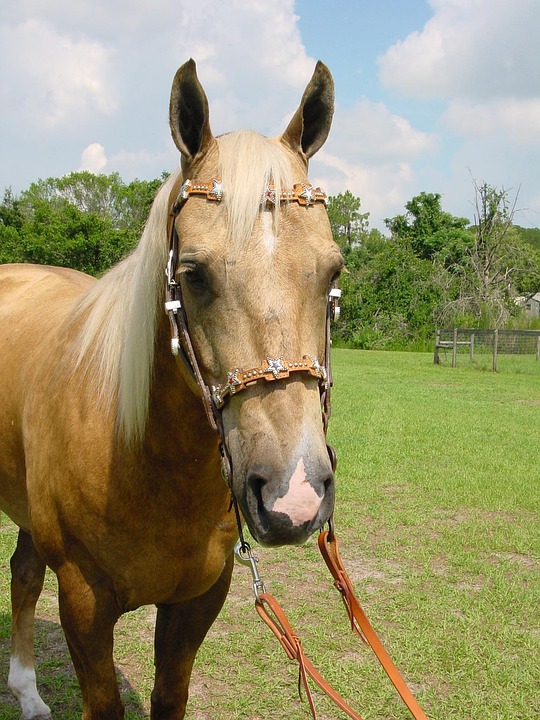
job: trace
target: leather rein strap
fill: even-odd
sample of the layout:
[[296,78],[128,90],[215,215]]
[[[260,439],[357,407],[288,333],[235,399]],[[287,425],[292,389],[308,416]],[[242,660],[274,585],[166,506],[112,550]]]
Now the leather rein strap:
[[335,586],[342,596],[351,624],[351,628],[357,632],[363,641],[370,645],[381,665],[404,702],[413,716],[417,720],[427,720],[427,717],[407,686],[378,637],[355,595],[352,583],[342,563],[338,548],[338,541],[331,525],[330,531],[321,531],[318,538],[319,549],[334,579]]
[[[366,645],[370,646],[387,675],[415,720],[429,720],[412,694],[381,642],[355,595],[352,583],[342,563],[338,548],[338,541],[330,520],[330,531],[322,530],[318,538],[319,549],[334,579],[334,585],[340,593],[346,609],[352,629]],[[313,719],[317,719],[314,702],[307,678],[309,676],[329,698],[333,703],[354,720],[362,720],[361,716],[329,685],[306,656],[299,637],[290,624],[285,613],[275,598],[266,591],[256,569],[256,561],[248,546],[247,562],[237,545],[237,556],[243,564],[251,565],[254,576],[255,607],[259,615],[277,637],[289,659],[297,662],[299,667],[299,692],[303,686],[308,701]]]
[[[225,438],[221,415],[221,410],[228,398],[260,380],[270,381],[286,378],[293,372],[306,372],[318,378],[321,398],[323,428],[326,436],[331,411],[330,394],[332,383],[330,360],[330,322],[338,315],[340,291],[335,287],[330,290],[326,321],[325,359],[322,365],[313,355],[305,355],[298,359],[268,358],[259,366],[245,370],[236,368],[227,373],[227,381],[210,389],[203,379],[191,341],[180,288],[175,279],[178,260],[178,240],[174,220],[191,194],[202,196],[208,200],[220,202],[223,195],[222,182],[215,178],[208,182],[178,180],[171,191],[169,203],[170,210],[167,231],[170,243],[168,264],[166,269],[165,308],[169,316],[172,336],[171,345],[173,354],[180,355],[199,389],[209,424],[218,433],[223,475],[231,491],[231,505],[235,511],[240,539],[235,549],[237,560],[251,567],[256,610],[278,639],[288,657],[299,664],[299,690],[304,687],[312,715],[316,719],[316,712],[307,677],[311,678],[331,700],[353,720],[363,720],[324,679],[305,655],[299,637],[293,630],[282,608],[272,595],[266,591],[258,573],[256,560],[243,536],[241,517],[232,484],[232,465]],[[343,566],[331,518],[329,531],[321,530],[318,541],[319,549],[334,579],[335,586],[341,594],[352,628],[363,642],[370,645],[389,678],[416,720],[429,720],[411,693],[376,634],[355,595],[352,583]],[[270,184],[260,201],[262,205],[274,205],[278,202],[294,202],[306,206],[319,202],[327,203],[324,192],[305,183],[295,184],[292,191],[283,191],[278,199]],[[335,450],[327,443],[333,471],[336,467]]]

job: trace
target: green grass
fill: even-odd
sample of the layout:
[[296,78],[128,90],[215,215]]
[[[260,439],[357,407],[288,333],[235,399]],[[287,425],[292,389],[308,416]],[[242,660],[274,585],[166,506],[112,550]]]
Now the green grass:
[[[430,354],[334,350],[334,388],[330,438],[338,452],[336,521],[344,561],[366,612],[430,718],[438,720],[532,720],[540,717],[539,671],[540,643],[540,483],[539,442],[540,374],[535,367],[516,360],[492,374],[465,363],[455,368],[433,365]],[[305,720],[310,715],[296,695],[296,670],[254,611],[248,569],[237,568],[229,598],[198,656],[191,689],[190,720]],[[313,541],[303,547],[258,551],[262,579],[285,608],[309,656],[366,720],[404,720],[410,716],[370,652],[349,634],[345,614]],[[61,720],[80,717],[80,700],[57,620],[53,577],[49,577],[38,611],[38,677],[43,696]],[[116,660],[130,720],[148,717],[148,701],[152,685],[152,644],[153,608],[143,608],[123,618],[117,630]],[[0,672],[6,676],[9,651],[9,555],[14,545],[15,529],[5,520],[0,533]],[[16,706],[0,687],[0,719],[13,720],[19,717]],[[320,720],[332,720],[343,716],[316,692]]]

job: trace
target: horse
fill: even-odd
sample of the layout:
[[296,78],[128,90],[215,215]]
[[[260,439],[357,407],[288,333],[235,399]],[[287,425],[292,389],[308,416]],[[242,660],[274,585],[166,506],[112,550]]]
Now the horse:
[[0,267],[0,506],[20,529],[12,560],[12,638],[8,685],[20,703],[22,720],[51,720],[51,711],[37,691],[34,661],[34,616],[47,565],[57,575],[60,619],[80,686],[84,720],[119,720],[125,716],[113,665],[114,626],[121,615],[142,605],[156,604],[155,677],[150,702],[152,720],[184,719],[194,656],[227,597],[233,565],[233,550],[243,522],[261,545],[301,544],[331,517],[334,503],[334,467],[327,447],[321,402],[328,380],[325,368],[329,291],[344,262],[333,240],[322,191],[309,185],[308,161],[328,138],[335,100],[331,73],[319,62],[283,135],[271,139],[249,130],[214,136],[210,128],[208,102],[192,59],[177,70],[170,95],[169,118],[172,138],[180,154],[180,164],[157,193],[137,247],[98,280],[68,268],[15,264]]

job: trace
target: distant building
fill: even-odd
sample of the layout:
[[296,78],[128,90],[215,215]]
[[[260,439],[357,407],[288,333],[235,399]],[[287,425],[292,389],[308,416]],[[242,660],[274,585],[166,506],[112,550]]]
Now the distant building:
[[540,292],[537,293],[529,297],[525,300],[524,306],[526,311],[529,316],[534,317],[540,317]]

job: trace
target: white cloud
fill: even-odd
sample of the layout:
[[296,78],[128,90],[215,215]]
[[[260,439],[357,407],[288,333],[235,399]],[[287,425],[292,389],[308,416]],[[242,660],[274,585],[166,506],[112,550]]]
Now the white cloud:
[[330,137],[327,144],[312,161],[311,181],[321,185],[329,195],[334,195],[347,189],[361,198],[363,209],[370,212],[370,224],[383,229],[382,219],[401,212],[404,204],[411,196],[412,189],[418,188],[419,182],[414,164],[425,162],[438,152],[439,140],[435,134],[418,131],[403,117],[391,112],[384,104],[373,102],[363,98],[350,109],[337,109]]
[[442,192],[449,211],[463,215],[471,214],[470,202],[463,200],[471,197],[471,177],[498,187],[520,189],[520,198],[535,213],[539,208],[534,197],[538,183],[540,135],[540,66],[536,60],[540,38],[540,1],[531,0],[430,0],[434,13],[421,30],[394,44],[379,59],[379,77],[383,84],[407,96],[425,101],[443,100],[445,105],[440,112],[438,127],[441,137],[441,148],[435,173],[426,165],[425,170],[430,189]]
[[384,104],[363,98],[350,109],[337,109],[334,119],[330,143],[333,151],[344,157],[359,161],[386,162],[390,159],[395,162],[408,161],[433,152],[437,146],[437,139],[435,135],[417,130],[403,117],[390,111]]
[[49,0],[45,3],[41,0],[19,0],[10,3],[6,9],[2,8],[3,15],[11,25],[17,25],[29,18],[45,19],[53,26],[61,29],[63,34],[70,36],[100,37],[112,41],[120,42],[124,39],[133,40],[139,45],[138,37],[150,38],[153,32],[163,32],[164,28],[173,28],[181,23],[182,17],[189,9],[189,3],[184,0],[118,0],[114,2],[108,0]]
[[278,121],[296,109],[304,87],[314,69],[315,61],[307,55],[297,28],[293,0],[277,0],[269,6],[267,0],[253,0],[249,3],[233,0],[225,8],[220,0],[211,0],[202,5],[190,4],[191,10],[183,19],[182,28],[174,47],[174,56],[185,59],[191,56],[196,59],[199,74],[210,99],[212,128],[218,133],[240,128],[254,129],[267,134],[276,134],[286,128]]
[[[81,149],[95,141],[107,148],[107,169],[141,177],[158,175],[178,162],[166,123],[169,93],[175,69],[192,56],[197,61],[199,76],[209,97],[212,129],[217,133],[248,127],[270,135],[280,133],[285,127],[283,119],[294,111],[316,62],[308,57],[298,31],[293,0],[275,0],[270,11],[265,0],[208,0],[202,5],[187,0],[117,0],[81,0],[74,3],[67,0],[21,0],[3,7],[0,16],[0,72],[3,78],[0,88],[0,150],[3,160],[0,182],[22,188],[37,177],[65,174],[79,166]],[[22,154],[31,161],[21,162]]]
[[415,174],[411,163],[403,161],[393,161],[368,163],[352,159],[350,160],[322,149],[312,162],[310,175],[312,183],[320,186],[330,195],[335,195],[347,189],[360,198],[362,212],[370,212],[369,225],[384,230],[384,218],[392,216],[402,211],[403,205],[411,196],[411,187],[416,186]]
[[163,152],[154,153],[144,150],[132,152],[122,150],[109,157],[107,167],[109,172],[118,172],[126,183],[135,179],[154,178],[158,178],[164,170],[169,172],[175,169],[179,161],[179,157],[177,151]]
[[416,98],[445,98],[456,96],[477,99],[506,96],[530,97],[540,93],[540,76],[537,63],[533,61],[538,51],[540,19],[540,2],[534,0],[431,0],[435,13],[420,32],[414,32],[402,41],[396,43],[379,59],[380,79],[386,85]]
[[[247,127],[269,135],[280,133],[293,113],[316,63],[302,43],[294,0],[209,0],[199,4],[188,0],[47,0],[23,0],[5,3],[0,13],[1,72],[0,97],[0,184],[22,189],[38,177],[60,176],[80,166],[96,172],[119,172],[125,179],[158,177],[163,170],[172,170],[179,161],[167,127],[168,96],[174,71],[192,56],[209,99],[212,129],[216,133]],[[360,196],[373,224],[380,225],[380,219],[401,212],[406,201],[422,190],[440,192],[455,204],[449,210],[463,215],[463,195],[469,196],[468,169],[487,182],[522,185],[526,204],[537,191],[539,74],[537,57],[540,0],[430,0],[434,15],[420,30],[392,46],[380,59],[380,76],[388,87],[427,101],[414,109],[427,108],[423,128],[437,115],[429,132],[420,131],[394,95],[392,108],[360,97],[352,108],[337,108],[330,141],[312,163],[311,178],[332,194],[348,189]],[[344,45],[338,51],[348,62],[335,64],[337,86],[355,93],[357,48]],[[329,59],[336,50],[330,36],[320,33],[316,52]],[[361,12],[353,3],[351,12],[359,19]]]
[[17,125],[55,128],[82,122],[93,116],[113,113],[117,106],[108,78],[110,70],[110,54],[101,43],[84,39],[75,40],[65,34],[59,32],[46,21],[31,18],[16,26],[3,26],[0,30],[0,42],[4,56],[9,58],[9,68],[3,74],[0,113]]
[[96,174],[101,173],[106,167],[108,162],[104,147],[98,143],[92,143],[83,150],[81,157],[81,164],[79,168],[80,171],[87,171]]
[[524,99],[508,98],[491,100],[482,104],[461,100],[456,100],[450,103],[442,118],[447,127],[458,135],[465,137],[486,140],[503,134],[506,138],[505,142],[513,146],[521,147],[526,146],[538,147],[540,143],[540,98]]
[[126,183],[141,177],[159,177],[165,167],[172,171],[175,153],[168,153],[154,154],[144,150],[133,152],[121,151],[109,157],[100,143],[92,143],[83,150],[81,156],[81,163],[78,169],[96,174],[118,172]]
[[[124,117],[117,125],[125,131],[124,146],[113,147],[107,137],[106,144],[110,152],[134,152],[134,134],[143,122],[148,123],[148,128],[161,128],[167,117],[168,96],[174,71],[191,56],[197,61],[199,75],[210,99],[212,128],[217,133],[242,128],[251,128],[267,134],[276,134],[284,129],[281,119],[294,111],[316,62],[306,54],[297,26],[293,0],[274,0],[270,15],[267,0],[208,0],[202,5],[187,0],[139,0],[135,2],[101,0],[73,2],[66,0],[22,0],[16,4],[10,4],[0,20],[0,41],[2,48],[3,79],[0,97],[0,118],[15,126],[46,127],[49,133],[68,127],[73,134],[114,113]],[[122,142],[121,134],[116,129],[117,143]]]

